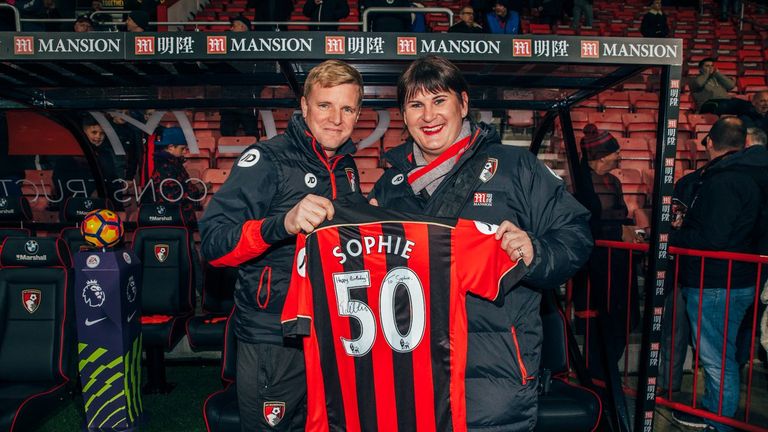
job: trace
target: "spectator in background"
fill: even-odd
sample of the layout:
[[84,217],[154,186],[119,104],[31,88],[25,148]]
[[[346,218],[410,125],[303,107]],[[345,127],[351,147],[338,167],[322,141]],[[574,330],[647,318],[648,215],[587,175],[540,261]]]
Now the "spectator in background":
[[[62,15],[56,6],[55,0],[44,0],[43,3],[44,8],[42,13],[41,18],[48,19],[61,19]],[[45,26],[45,31],[53,32],[62,30],[62,22],[49,22],[44,24]]]
[[730,90],[734,89],[736,85],[735,80],[723,74],[717,70],[714,58],[705,58],[699,62],[699,74],[690,80],[689,84],[696,105],[699,113],[713,113],[719,115],[728,114],[737,115],[741,115],[750,111],[751,107],[749,103],[740,99],[731,98],[728,93]]
[[470,6],[466,6],[461,9],[459,16],[460,21],[449,28],[448,33],[483,33],[483,28],[474,20],[474,9]]
[[[236,136],[238,129],[241,125],[245,135],[259,137],[258,124],[258,115],[256,109],[242,108],[237,109],[224,109],[220,110],[220,129],[222,136]],[[241,14],[230,19],[231,24],[230,31],[235,32],[242,32],[249,31],[251,27],[251,22]]]
[[746,127],[750,128],[754,127],[759,128],[768,133],[768,91],[764,90],[754,94],[751,100],[751,109],[740,117],[744,122]]
[[[347,0],[306,0],[303,9],[303,14],[313,21],[320,21],[335,22],[347,17],[350,12],[349,6]],[[309,30],[328,31],[334,31],[338,30],[338,26],[313,26]]]
[[[683,201],[692,203],[681,222],[672,223],[680,228],[670,234],[670,245],[683,248],[744,253],[758,253],[767,246],[762,239],[766,231],[759,218],[766,216],[760,209],[767,205],[764,190],[768,189],[768,151],[760,148],[749,151],[740,151],[745,147],[746,129],[740,118],[728,117],[719,119],[712,127],[704,142],[709,162],[698,171],[699,179],[691,190],[693,197],[685,197]],[[699,358],[704,370],[705,392],[701,402],[704,409],[729,417],[734,417],[739,403],[740,378],[736,356],[736,340],[740,325],[755,296],[756,268],[754,264],[707,259],[706,267],[702,269],[702,260],[697,257],[680,256],[679,277],[692,332],[691,340],[695,347],[700,337]],[[733,430],[728,426],[678,411],[673,411],[673,418],[676,422],[693,427],[709,427],[721,432]],[[706,318],[699,320],[699,313]],[[720,365],[724,360],[725,370]]]
[[640,30],[642,35],[646,37],[664,38],[668,37],[670,31],[667,20],[667,16],[663,13],[661,0],[653,0],[647,13],[643,17]]
[[143,32],[148,31],[149,27],[149,15],[145,12],[141,10],[132,10],[126,19],[125,23],[126,25],[126,30],[129,32]]
[[[633,277],[630,282],[629,251],[595,246],[587,266],[589,283],[586,279],[587,275],[581,272],[577,276],[574,289],[574,302],[579,325],[586,325],[586,320],[591,320],[588,352],[589,369],[593,377],[604,379],[607,367],[615,368],[626,346],[626,329],[628,316],[631,330],[639,320],[637,272],[632,270]],[[585,185],[586,193],[581,202],[591,211],[590,226],[594,239],[634,243],[644,242],[644,232],[633,225],[633,221],[624,200],[621,181],[610,172],[620,167],[621,158],[620,148],[617,140],[607,131],[600,131],[593,123],[584,127],[584,136],[581,141],[582,153],[582,171],[588,174]],[[610,364],[605,364],[606,357]]]
[[487,13],[485,17],[484,28],[486,33],[497,34],[520,34],[520,18],[518,13],[509,9],[509,4],[508,0],[496,0],[492,12]]
[[[386,13],[376,12],[369,14],[369,31],[388,32],[410,32],[412,23],[411,18],[411,14],[405,13]],[[411,7],[411,2],[408,0],[360,0],[361,6],[365,9],[375,7]]]
[[[426,21],[426,17],[424,13],[417,13],[411,13],[411,32],[420,33],[430,32],[431,31]],[[412,2],[410,6],[416,8],[423,8],[425,7],[422,3],[416,2]]]
[[185,159],[184,154],[187,149],[187,142],[181,127],[171,127],[163,130],[162,135],[155,144],[154,163],[154,170],[152,174],[152,180],[154,195],[154,202],[166,202],[179,205],[185,225],[188,229],[195,229],[197,225],[195,210],[202,208],[199,202],[204,196],[206,192],[205,186],[199,182],[190,181],[190,177],[184,165]]
[[591,27],[593,23],[593,4],[594,0],[574,0],[573,7],[572,11],[573,15],[571,26],[572,29],[576,30],[580,28],[581,22],[580,24],[582,13],[583,13],[585,21],[585,26]]
[[74,32],[91,32],[94,30],[92,21],[88,15],[80,15],[76,20],[73,27]]
[[546,24],[552,27],[556,27],[563,13],[562,8],[562,0],[540,0],[536,9],[538,12],[538,23],[542,24]]
[[[293,0],[248,0],[247,7],[255,9],[254,22],[266,22],[270,21],[285,22],[290,21],[291,14],[293,10],[294,6]],[[260,31],[285,31],[287,27],[284,25],[262,25],[256,24],[253,30]]]

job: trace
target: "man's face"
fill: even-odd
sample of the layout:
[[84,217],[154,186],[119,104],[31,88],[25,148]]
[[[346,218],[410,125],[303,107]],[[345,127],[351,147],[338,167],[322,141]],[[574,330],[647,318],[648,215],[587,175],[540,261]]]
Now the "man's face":
[[759,114],[763,115],[768,114],[768,92],[763,91],[758,93],[754,96],[752,101],[753,105]]
[[301,97],[301,104],[302,114],[311,132],[329,156],[333,155],[350,137],[359,116],[360,109],[359,104],[359,86],[355,84],[344,84],[333,87],[322,87],[316,83],[307,97]]
[[474,12],[472,8],[470,7],[466,7],[461,10],[460,17],[463,22],[471,26],[474,22]]
[[101,1],[92,1],[92,10],[97,11],[101,9],[102,5]]
[[427,161],[433,160],[453,145],[460,134],[464,119],[468,111],[468,96],[464,91],[460,96],[452,91],[445,91],[434,93],[419,91],[412,97],[405,102],[403,114],[405,125],[416,143],[424,153]]
[[603,157],[603,161],[606,165],[608,171],[618,168],[620,165],[621,159],[620,150]]
[[248,28],[242,21],[236,20],[232,22],[232,24],[230,30],[234,32],[244,32],[248,31]]
[[714,72],[715,67],[714,62],[709,61],[705,62],[704,62],[701,68],[702,72],[706,74],[710,74]]
[[[112,114],[113,113],[109,113],[111,119],[113,123],[120,125],[121,124],[125,124],[126,122],[123,118]],[[129,114],[127,110],[113,110],[116,112],[127,116]]]
[[88,21],[79,21],[75,23],[74,27],[74,31],[77,32],[91,32],[93,29],[91,25]]
[[507,15],[507,7],[500,3],[496,3],[494,7],[494,12],[499,16],[503,17]]
[[167,148],[167,152],[171,154],[175,157],[179,158],[183,156],[187,149],[187,145],[169,145]]
[[105,136],[103,129],[98,125],[91,125],[93,126],[88,126],[83,129],[90,143],[96,146],[100,146],[103,143]]

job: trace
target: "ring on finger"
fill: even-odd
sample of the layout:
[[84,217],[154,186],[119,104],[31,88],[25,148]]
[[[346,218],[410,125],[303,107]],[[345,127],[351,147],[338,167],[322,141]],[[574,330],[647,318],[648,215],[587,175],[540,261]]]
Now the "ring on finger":
[[516,249],[520,260],[521,259],[524,257],[524,253],[522,247],[519,247]]

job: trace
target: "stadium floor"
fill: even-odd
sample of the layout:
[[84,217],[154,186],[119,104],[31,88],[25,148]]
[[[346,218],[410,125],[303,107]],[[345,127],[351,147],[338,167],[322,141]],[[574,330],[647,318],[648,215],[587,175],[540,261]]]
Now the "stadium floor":
[[[202,405],[208,395],[222,387],[219,377],[220,369],[217,361],[203,360],[192,362],[168,362],[167,373],[168,381],[176,384],[175,389],[168,395],[143,395],[143,402],[147,415],[147,423],[141,428],[141,432],[202,432],[206,430],[202,415]],[[46,422],[38,431],[43,432],[78,432],[82,430],[83,419],[81,398],[77,397],[63,410]],[[752,419],[753,423],[768,426],[768,414],[762,407],[768,406],[768,371],[756,364],[752,397],[753,401]],[[655,432],[675,432],[692,430],[672,423],[670,410],[658,406],[654,427]],[[690,392],[677,395],[674,399],[684,402],[690,402]],[[684,387],[690,388],[693,376],[687,372],[684,377]],[[633,415],[632,402],[627,401]],[[632,387],[634,380],[630,378]]]

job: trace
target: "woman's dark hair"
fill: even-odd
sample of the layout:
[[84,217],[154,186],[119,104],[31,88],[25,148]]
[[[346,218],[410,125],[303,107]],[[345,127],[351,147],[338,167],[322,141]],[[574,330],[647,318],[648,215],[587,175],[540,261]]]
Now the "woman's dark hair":
[[417,93],[421,91],[428,93],[435,93],[453,91],[460,99],[462,91],[469,93],[468,85],[460,70],[451,62],[443,57],[435,56],[428,56],[414,60],[398,79],[397,90],[398,105],[403,112],[405,103]]

